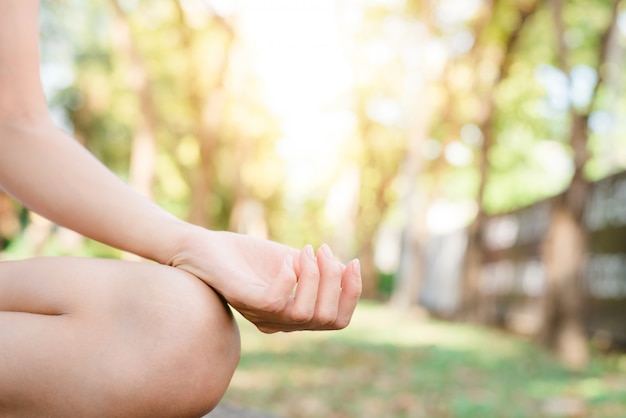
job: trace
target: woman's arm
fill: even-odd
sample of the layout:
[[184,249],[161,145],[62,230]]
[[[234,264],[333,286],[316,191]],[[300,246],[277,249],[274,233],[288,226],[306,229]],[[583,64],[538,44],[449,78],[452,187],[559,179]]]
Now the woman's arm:
[[[169,257],[169,247],[172,237],[162,235],[183,224],[150,201],[135,193],[100,163],[76,141],[54,126],[49,117],[46,103],[39,77],[38,0],[0,0],[0,183],[4,189],[32,210],[56,222],[102,242],[161,262]],[[155,222],[171,224],[158,233],[153,226]],[[147,245],[150,239],[155,244]]]
[[0,182],[5,190],[30,209],[61,225],[68,227],[99,241],[159,262],[164,262],[171,256],[172,246],[186,225],[131,189],[122,181],[108,170],[76,141],[54,126],[47,118],[43,117],[29,120],[0,121]]
[[[55,222],[104,243],[162,263],[170,264],[191,272],[223,294],[227,301],[264,331],[303,329],[334,329],[347,325],[360,293],[360,275],[356,261],[346,268],[334,260],[326,247],[322,248],[315,259],[310,248],[300,251],[275,243],[235,234],[208,231],[179,220],[134,191],[99,162],[76,141],[54,126],[48,116],[38,74],[38,0],[0,0],[0,183],[5,190],[26,206]],[[297,282],[295,297],[292,291]]]

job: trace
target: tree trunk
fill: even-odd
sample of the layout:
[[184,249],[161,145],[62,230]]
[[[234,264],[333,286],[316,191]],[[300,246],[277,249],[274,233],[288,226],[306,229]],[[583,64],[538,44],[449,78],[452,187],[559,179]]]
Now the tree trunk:
[[[371,144],[372,136],[376,135],[374,125],[370,120],[365,109],[366,98],[360,97],[358,113],[360,124],[360,129],[362,156],[362,166],[375,169],[380,175],[380,179],[374,183],[369,183],[362,178],[363,170],[359,171],[361,176],[358,182],[359,188],[354,219],[351,223],[355,226],[357,254],[361,263],[363,283],[362,298],[367,299],[377,299],[379,295],[380,274],[375,263],[375,239],[383,219],[382,215],[388,208],[389,204],[386,195],[388,189],[396,178],[398,174],[397,164],[386,163],[381,157],[381,149]],[[404,151],[400,150],[393,158],[394,162],[401,159]]]
[[173,4],[177,13],[181,32],[182,46],[186,52],[188,71],[187,95],[196,123],[192,134],[197,139],[199,147],[199,164],[189,178],[192,191],[188,221],[195,224],[208,228],[212,226],[212,208],[215,197],[216,176],[215,157],[218,146],[218,131],[220,126],[225,93],[223,85],[228,67],[229,48],[235,37],[235,33],[229,23],[214,13],[213,20],[227,35],[222,55],[210,57],[219,61],[217,65],[210,68],[217,68],[217,74],[214,85],[207,85],[203,74],[208,66],[203,62],[198,62],[197,57],[194,30],[187,24],[185,12],[181,6],[180,1],[174,0]]
[[[460,309],[457,315],[464,320],[484,322],[488,319],[482,307],[480,284],[483,263],[482,234],[486,217],[483,204],[486,187],[489,179],[489,165],[488,157],[495,140],[492,127],[496,108],[494,96],[494,90],[507,75],[511,64],[513,52],[517,45],[522,31],[529,19],[536,11],[541,1],[537,0],[519,10],[519,23],[509,35],[506,41],[499,66],[500,70],[492,84],[484,88],[485,97],[483,103],[479,124],[483,137],[483,142],[480,153],[479,166],[479,184],[476,198],[477,208],[477,214],[468,231],[468,242],[465,260]],[[479,22],[481,28],[485,22]],[[496,7],[495,3],[492,7]]]
[[427,239],[427,232],[425,224],[427,205],[424,194],[417,189],[417,182],[422,169],[421,156],[419,152],[419,148],[425,138],[429,115],[427,115],[415,129],[414,134],[410,140],[402,170],[401,175],[405,177],[408,186],[404,193],[401,203],[406,221],[401,239],[401,250],[398,269],[390,305],[399,310],[407,310],[418,303],[420,290],[422,286],[425,267],[424,245]]
[[374,246],[372,241],[368,242],[365,242],[359,254],[359,259],[361,267],[361,272],[363,279],[362,297],[366,299],[374,299],[378,297],[379,293],[379,282],[378,278],[379,274],[378,270],[375,264],[374,253]]
[[581,220],[563,199],[558,201],[552,211],[550,228],[543,246],[543,258],[547,283],[546,299],[543,326],[541,338],[544,343],[555,350],[560,359],[573,368],[582,368],[587,364],[588,356],[587,343],[582,323],[583,315],[582,272],[584,259],[586,254],[585,233]]
[[110,0],[114,10],[115,23],[114,38],[115,46],[121,51],[128,61],[129,68],[128,75],[129,87],[139,100],[139,110],[137,124],[131,146],[131,153],[129,171],[129,183],[135,190],[149,198],[153,198],[153,190],[155,178],[156,162],[156,150],[155,127],[158,119],[150,86],[148,72],[134,40],[128,19],[117,0]]

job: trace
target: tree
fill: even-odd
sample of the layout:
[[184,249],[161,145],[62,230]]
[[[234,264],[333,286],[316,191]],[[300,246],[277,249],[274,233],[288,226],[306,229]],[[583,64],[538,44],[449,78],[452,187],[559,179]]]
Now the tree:
[[184,88],[186,92],[186,101],[191,113],[190,135],[197,141],[199,153],[198,163],[189,180],[194,193],[192,193],[188,218],[190,222],[207,227],[212,226],[213,221],[211,208],[217,188],[215,160],[219,144],[218,138],[221,120],[224,116],[226,96],[224,82],[229,63],[229,49],[235,38],[235,31],[228,22],[214,12],[210,12],[208,27],[218,44],[212,51],[211,57],[201,53],[201,49],[207,45],[203,31],[193,29],[187,20],[188,15],[183,8],[180,1],[174,0],[173,4],[177,14],[176,26],[179,32],[186,68]]
[[[415,224],[412,220],[415,216],[416,188],[419,178],[421,154],[420,146],[427,134],[428,120],[431,114],[428,101],[430,95],[421,83],[421,71],[405,65],[412,55],[427,43],[428,36],[422,32],[422,22],[401,10],[382,7],[373,7],[366,12],[362,26],[355,35],[351,52],[355,74],[354,99],[353,112],[358,120],[357,138],[354,144],[356,161],[360,167],[360,175],[358,201],[354,222],[356,253],[361,260],[363,280],[363,298],[378,298],[380,273],[375,263],[376,238],[388,212],[400,205],[406,223],[400,264],[404,266],[397,275],[396,295],[416,296],[416,292],[406,289],[404,285],[413,287],[413,280],[421,277],[420,267],[413,268],[414,255],[422,250],[416,245]],[[405,305],[394,296],[394,305]]]
[[[590,114],[598,104],[599,98],[598,92],[604,87],[604,73],[607,62],[611,39],[616,28],[620,0],[611,0],[606,26],[597,40],[597,58],[594,66],[599,74],[593,90],[592,99],[586,107],[578,108],[571,103],[569,109],[570,121],[568,141],[573,152],[574,172],[568,188],[556,200],[553,207],[551,224],[544,247],[544,258],[547,284],[546,306],[542,339],[555,350],[565,362],[574,367],[583,367],[587,362],[589,357],[583,323],[584,301],[582,278],[586,253],[586,229],[583,219],[583,212],[586,200],[589,194],[589,183],[585,176],[584,171],[590,157],[588,146],[590,132],[589,123]],[[561,0],[552,0],[557,48],[557,66],[565,74],[571,74],[570,57],[565,41],[565,26],[563,16],[563,5]]]
[[155,178],[157,145],[155,130],[158,118],[151,87],[150,77],[143,59],[134,39],[131,26],[126,15],[117,0],[111,0],[110,3],[113,9],[114,21],[113,37],[115,46],[124,57],[127,62],[127,78],[129,89],[138,100],[138,118],[137,123],[131,144],[131,150],[129,170],[129,183],[133,188],[147,197],[152,198]]
[[477,122],[483,137],[478,164],[479,181],[476,199],[477,206],[476,217],[469,227],[467,252],[466,252],[460,315],[466,319],[474,320],[484,318],[484,314],[480,312],[480,280],[482,268],[482,236],[486,215],[484,203],[486,187],[490,179],[490,169],[489,156],[497,134],[494,129],[496,112],[495,91],[500,83],[507,77],[513,58],[514,53],[525,25],[539,7],[540,0],[507,7],[517,10],[517,17],[516,22],[511,29],[499,28],[503,33],[501,42],[502,46],[495,60],[488,56],[492,54],[489,44],[494,41],[488,38],[489,26],[499,26],[497,9],[505,7],[504,2],[495,1],[488,25],[483,28],[481,23],[474,50],[475,61],[477,68],[482,60],[493,60],[490,64],[497,70],[495,76],[486,83],[477,82],[476,87],[480,95],[480,112],[477,116]]

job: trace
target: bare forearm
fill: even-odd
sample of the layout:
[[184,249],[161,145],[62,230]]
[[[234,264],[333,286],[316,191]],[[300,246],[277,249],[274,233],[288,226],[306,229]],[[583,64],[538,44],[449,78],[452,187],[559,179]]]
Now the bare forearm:
[[61,225],[109,245],[161,262],[166,262],[171,255],[172,247],[181,239],[184,232],[189,226],[163,210],[155,204],[134,191],[105,167],[76,141],[55,127],[44,118],[36,122],[28,124],[0,124],[0,183],[5,190],[30,209]]
[[135,192],[107,169],[74,140],[55,127],[49,119],[45,100],[39,79],[38,0],[0,0],[0,188],[11,194],[28,207],[53,221],[104,243],[162,262],[169,260],[171,246],[181,240],[179,230],[190,226],[178,220]]

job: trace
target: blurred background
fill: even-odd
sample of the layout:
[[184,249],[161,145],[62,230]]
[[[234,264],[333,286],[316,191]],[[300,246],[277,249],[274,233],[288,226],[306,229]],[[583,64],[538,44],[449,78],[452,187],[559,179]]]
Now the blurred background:
[[[334,417],[363,416],[455,417],[626,416],[626,357],[620,353],[626,345],[626,99],[626,2],[610,0],[42,0],[42,75],[53,118],[116,173],[174,214],[211,229],[225,229],[272,239],[298,247],[328,242],[340,259],[361,258],[365,293],[353,325],[343,333],[319,336],[261,336],[244,323],[244,357],[226,399],[286,416]],[[47,222],[0,194],[0,259],[63,254],[117,257],[125,255]]]

